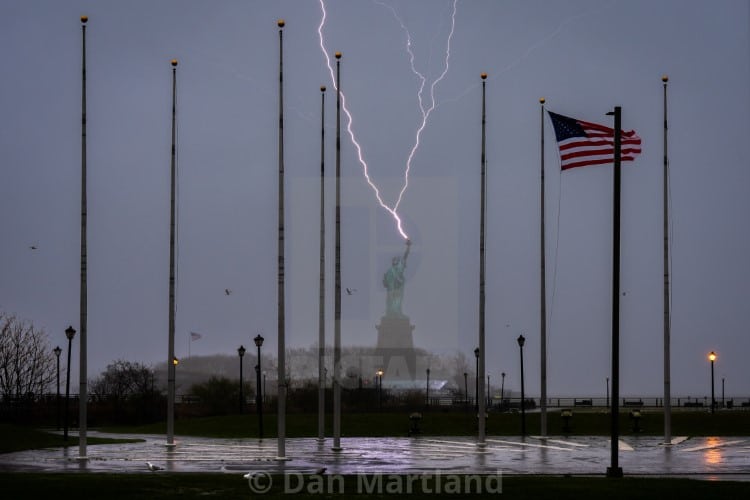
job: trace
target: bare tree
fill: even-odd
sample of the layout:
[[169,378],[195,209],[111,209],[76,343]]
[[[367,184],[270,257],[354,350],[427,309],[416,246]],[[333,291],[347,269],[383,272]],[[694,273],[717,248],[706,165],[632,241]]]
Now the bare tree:
[[46,391],[55,380],[55,360],[46,333],[42,330],[38,330],[29,322],[20,320],[14,315],[0,312],[0,391],[4,398],[14,397],[18,398],[34,394],[40,394]]
[[92,393],[113,398],[117,401],[126,399],[132,396],[148,394],[153,391],[154,375],[152,368],[138,362],[133,362],[122,360],[118,360],[107,366],[106,370],[91,382]]

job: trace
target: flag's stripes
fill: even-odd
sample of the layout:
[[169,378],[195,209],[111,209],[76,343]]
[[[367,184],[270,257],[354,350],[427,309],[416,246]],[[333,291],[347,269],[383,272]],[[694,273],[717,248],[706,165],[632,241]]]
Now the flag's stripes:
[[[560,152],[561,166],[562,170],[578,167],[612,163],[614,154],[614,130],[609,127],[559,115],[549,112],[558,137],[558,145]],[[633,161],[641,152],[641,139],[635,132],[636,131],[621,131],[621,161]]]

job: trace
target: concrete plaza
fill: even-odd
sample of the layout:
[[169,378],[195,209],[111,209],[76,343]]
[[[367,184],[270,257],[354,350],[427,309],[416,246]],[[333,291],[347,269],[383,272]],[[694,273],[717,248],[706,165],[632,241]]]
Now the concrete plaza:
[[[243,474],[250,472],[283,473],[314,473],[325,469],[326,474],[390,473],[409,474],[432,473],[479,473],[517,475],[603,475],[610,460],[610,441],[605,437],[493,437],[487,438],[486,447],[478,447],[472,437],[342,438],[342,451],[332,452],[330,438],[323,443],[314,438],[286,439],[287,461],[278,461],[276,439],[225,439],[178,437],[175,448],[166,448],[164,435],[119,435],[90,432],[91,436],[134,438],[145,439],[138,443],[88,446],[88,460],[78,460],[77,436],[71,435],[71,448],[31,450],[0,455],[0,471],[152,473],[145,463],[150,462],[161,470],[176,472],[221,472]],[[619,462],[626,475],[686,476],[713,479],[750,480],[750,438],[714,437],[675,438],[671,446],[663,445],[660,438],[652,436],[624,437],[620,442]]]

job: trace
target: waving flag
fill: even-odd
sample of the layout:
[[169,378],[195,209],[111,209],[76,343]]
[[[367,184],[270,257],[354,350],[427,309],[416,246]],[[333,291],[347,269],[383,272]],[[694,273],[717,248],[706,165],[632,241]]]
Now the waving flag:
[[190,332],[190,337],[192,342],[193,341],[198,340],[202,338],[202,335],[198,333],[194,332]]
[[[554,113],[548,112],[554,128],[559,149],[562,170],[578,167],[602,164],[613,163],[614,147],[614,129],[605,126],[568,117]],[[621,161],[633,161],[641,152],[641,138],[632,130],[630,131],[621,131]]]

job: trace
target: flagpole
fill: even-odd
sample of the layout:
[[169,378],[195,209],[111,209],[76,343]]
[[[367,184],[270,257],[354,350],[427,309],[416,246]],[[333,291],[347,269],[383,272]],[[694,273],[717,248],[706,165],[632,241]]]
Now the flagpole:
[[486,411],[484,398],[478,396],[484,393],[485,351],[485,281],[486,263],[485,234],[486,212],[486,92],[486,72],[480,75],[482,82],[482,107],[481,130],[481,179],[480,202],[480,269],[479,292],[479,334],[478,345],[479,351],[477,373],[477,386],[476,395],[478,413],[477,417],[478,429],[477,447],[486,447],[485,436],[485,415]]
[[606,472],[607,477],[622,477],[623,473],[622,469],[619,465],[619,307],[620,285],[620,230],[621,174],[621,106],[615,106],[614,111],[606,114],[614,116],[614,153],[613,186],[613,256],[612,279],[612,361],[611,365],[612,375],[611,428],[611,463]]
[[663,402],[664,412],[664,444],[670,445],[672,440],[671,429],[671,386],[670,363],[671,350],[670,345],[671,318],[670,295],[669,256],[669,224],[668,213],[669,191],[668,144],[667,86],[668,76],[662,76],[663,87],[663,147],[664,151],[663,160],[663,275],[664,279],[663,286],[663,301],[664,317],[663,321],[664,337],[664,398]]
[[540,376],[541,382],[540,405],[540,435],[544,437],[547,435],[547,377],[546,312],[546,282],[545,223],[545,164],[544,147],[545,143],[544,130],[544,109],[545,99],[540,97],[540,131],[541,135],[540,150],[540,212],[541,216],[540,233],[540,359]]
[[284,226],[284,166],[283,91],[283,29],[285,22],[280,19],[277,23],[279,30],[279,123],[278,154],[279,163],[278,170],[278,284],[277,294],[278,304],[277,308],[278,318],[278,358],[277,377],[278,381],[277,406],[278,419],[277,424],[277,459],[282,460],[286,459],[285,447],[286,387],[285,360],[285,309]]
[[319,316],[318,357],[318,442],[324,442],[325,438],[325,383],[324,366],[325,344],[325,95],[326,87],[321,85],[321,152],[320,175],[320,252],[319,275]]
[[87,390],[87,148],[86,141],[87,137],[86,128],[87,123],[86,98],[86,24],[88,20],[88,16],[81,16],[82,40],[82,124],[81,147],[81,227],[80,236],[81,240],[80,259],[80,308],[79,327],[80,333],[79,374],[79,459],[85,459],[87,452],[87,405],[88,401]]
[[341,451],[341,402],[340,383],[341,333],[341,268],[340,260],[341,254],[341,239],[340,222],[341,218],[340,195],[340,174],[341,166],[340,121],[341,99],[340,72],[340,61],[342,54],[336,51],[336,90],[337,94],[336,113],[336,148],[335,153],[336,157],[335,212],[335,273],[334,288],[334,338],[333,395],[333,451]]
[[176,367],[174,362],[175,358],[175,253],[176,227],[176,106],[176,69],[179,62],[175,59],[171,60],[172,71],[172,112],[171,137],[170,196],[170,257],[169,270],[168,353],[168,383],[167,428],[167,447],[174,447],[174,416]]

